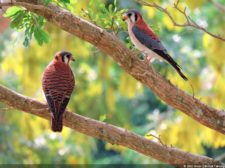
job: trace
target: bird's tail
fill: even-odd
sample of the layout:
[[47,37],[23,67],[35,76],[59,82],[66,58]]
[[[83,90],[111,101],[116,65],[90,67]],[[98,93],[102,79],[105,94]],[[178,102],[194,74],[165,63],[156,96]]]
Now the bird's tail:
[[63,115],[58,116],[60,117],[52,117],[51,124],[51,128],[53,132],[61,132],[63,127],[63,116],[62,118]]
[[176,68],[176,70],[182,78],[186,81],[189,79],[183,74],[183,73],[179,67],[177,70]]
[[173,58],[169,56],[167,60],[174,68],[182,78],[186,81],[189,79],[183,74],[183,72],[181,71],[181,67],[172,59]]

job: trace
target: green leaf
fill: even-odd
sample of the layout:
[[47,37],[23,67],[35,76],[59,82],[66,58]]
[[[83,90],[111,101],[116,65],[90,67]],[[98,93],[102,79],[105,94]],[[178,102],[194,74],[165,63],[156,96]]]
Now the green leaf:
[[113,5],[111,3],[109,6],[109,12],[112,13],[113,11]]
[[100,10],[103,12],[107,13],[108,12],[106,8],[104,3],[100,3],[99,6]]
[[42,16],[38,16],[37,19],[37,23],[39,26],[39,27],[43,26],[45,22],[43,17]]
[[117,4],[117,0],[114,0],[114,5],[116,8]]
[[51,0],[45,0],[43,1],[44,5],[47,5],[51,2],[53,1]]
[[34,36],[40,46],[41,45],[44,43],[48,43],[49,39],[48,34],[44,31],[41,29],[37,28],[36,30],[35,28],[34,35]]
[[23,11],[18,11],[17,13],[13,15],[13,19],[11,20],[10,25],[11,28],[15,28],[20,29],[21,27],[22,22],[23,24],[23,19],[25,15]]
[[8,8],[4,15],[4,16],[9,18],[10,17],[14,16],[15,15],[19,12],[21,12],[22,9],[19,7],[14,6],[9,8]]
[[70,1],[71,0],[60,0],[60,2],[64,3],[68,3],[69,5]]
[[99,119],[101,121],[105,121],[107,119],[106,114],[104,114],[100,116]]
[[30,42],[30,39],[27,37],[25,37],[23,44],[25,47],[28,47]]

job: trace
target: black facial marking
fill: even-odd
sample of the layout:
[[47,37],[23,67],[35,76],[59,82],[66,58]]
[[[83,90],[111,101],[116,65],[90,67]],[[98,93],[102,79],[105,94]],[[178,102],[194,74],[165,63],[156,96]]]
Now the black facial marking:
[[62,62],[65,62],[65,58],[63,54],[62,57]]
[[138,17],[136,13],[135,14],[135,21],[137,21]]
[[64,51],[62,51],[58,54],[60,54],[62,58],[62,62],[65,62],[65,58],[66,56],[69,60],[72,55],[70,52]]
[[138,19],[138,17],[142,17],[141,16],[140,12],[134,9],[131,9],[129,10],[128,10],[127,14],[128,12],[128,17],[129,17],[133,16],[131,15],[134,14],[134,18],[136,22]]
[[65,55],[73,55],[69,52],[65,51],[61,51],[60,54],[60,55],[64,56]]

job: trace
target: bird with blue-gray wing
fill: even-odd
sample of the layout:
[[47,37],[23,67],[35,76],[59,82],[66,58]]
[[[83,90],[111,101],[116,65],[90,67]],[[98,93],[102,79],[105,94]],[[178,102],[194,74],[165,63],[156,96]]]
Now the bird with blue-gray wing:
[[153,59],[158,59],[163,60],[169,63],[179,74],[184,80],[188,80],[181,70],[181,68],[173,59],[168,53],[166,49],[161,42],[159,38],[153,31],[145,22],[143,19],[142,15],[136,10],[132,9],[130,10],[129,10],[123,14],[122,19],[127,22],[128,26],[128,32],[131,40],[135,47],[139,50],[146,55],[146,60],[150,61],[148,62],[152,62],[155,60]]

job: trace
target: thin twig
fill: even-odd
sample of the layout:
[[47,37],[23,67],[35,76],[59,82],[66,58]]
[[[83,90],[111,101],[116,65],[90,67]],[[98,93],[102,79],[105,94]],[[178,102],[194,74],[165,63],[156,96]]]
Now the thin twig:
[[193,99],[195,96],[195,92],[194,88],[192,84],[190,84],[192,91],[192,95]]
[[194,28],[202,31],[213,37],[225,42],[225,37],[222,37],[221,35],[213,33],[208,30],[202,26],[201,26],[198,24],[187,14],[186,9],[187,8],[181,9],[179,7],[179,0],[175,3],[174,4],[174,8],[178,11],[185,17],[186,21],[186,22],[182,24],[177,22],[172,16],[170,12],[165,8],[164,8],[159,5],[155,3],[146,2],[142,0],[137,0],[137,2],[143,5],[155,8],[166,14],[170,19],[172,22],[174,26],[181,27],[192,27]]
[[160,144],[166,147],[168,146],[164,143],[162,141],[160,137],[161,136],[157,137],[157,136],[153,134],[149,134],[148,136],[151,136],[158,140]]

